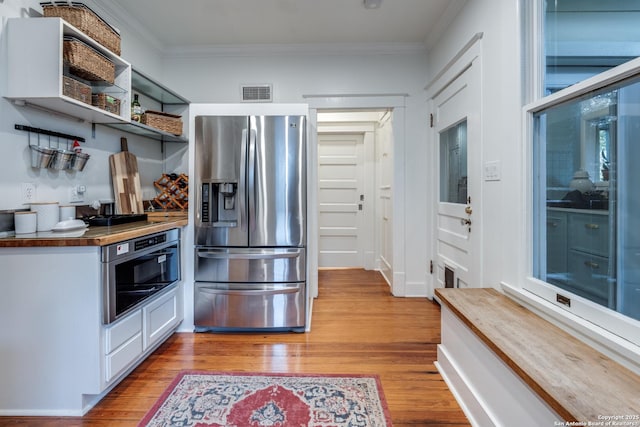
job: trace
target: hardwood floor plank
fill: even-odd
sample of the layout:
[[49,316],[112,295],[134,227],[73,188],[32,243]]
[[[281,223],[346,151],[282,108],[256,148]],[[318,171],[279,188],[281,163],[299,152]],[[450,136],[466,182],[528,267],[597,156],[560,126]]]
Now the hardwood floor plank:
[[78,418],[43,417],[0,417],[0,425],[58,427],[67,426],[124,427],[135,426],[180,371],[187,370],[324,374],[379,374],[394,425],[398,427],[417,426],[461,427],[470,425],[434,365],[437,345],[440,341],[440,310],[438,305],[422,298],[395,298],[390,293],[389,287],[378,272],[350,269],[346,270],[321,270],[319,274],[319,298],[315,300],[311,333],[237,334],[177,333],[161,346],[84,417]]

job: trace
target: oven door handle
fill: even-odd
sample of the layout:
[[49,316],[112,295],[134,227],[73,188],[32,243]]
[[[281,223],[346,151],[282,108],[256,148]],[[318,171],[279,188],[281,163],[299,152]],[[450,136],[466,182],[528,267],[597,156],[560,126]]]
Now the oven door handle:
[[252,253],[233,253],[209,251],[198,251],[198,257],[212,259],[251,259],[249,260],[258,259],[269,259],[292,258],[300,257],[300,251],[288,252]]
[[174,251],[158,251],[156,252],[151,252],[146,254],[140,255],[139,256],[134,259],[144,261],[150,260],[163,256],[168,256],[170,257],[174,255]]
[[299,287],[282,288],[274,289],[262,289],[252,290],[246,289],[242,290],[234,289],[217,289],[205,287],[201,287],[197,289],[199,292],[217,295],[223,294],[226,295],[240,295],[251,296],[270,295],[285,294],[296,293],[300,291]]
[[158,291],[162,287],[152,286],[151,288],[143,289],[128,290],[124,291],[119,291],[118,294],[125,295],[143,295],[152,294]]

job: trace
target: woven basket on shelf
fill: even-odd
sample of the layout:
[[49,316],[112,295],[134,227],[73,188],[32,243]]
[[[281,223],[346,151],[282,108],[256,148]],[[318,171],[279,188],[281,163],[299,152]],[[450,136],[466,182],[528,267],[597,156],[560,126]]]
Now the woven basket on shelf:
[[70,72],[86,80],[93,81],[105,81],[111,84],[115,83],[115,67],[114,63],[89,46],[77,39],[65,37],[63,44],[63,57],[65,62],[68,63]]
[[92,105],[107,111],[116,115],[120,115],[121,100],[112,96],[108,95],[104,93],[96,93],[92,95]]
[[85,84],[67,76],[63,76],[63,95],[68,96],[79,101],[86,103],[91,105],[91,87]]
[[121,38],[117,31],[113,28],[84,4],[75,2],[71,3],[67,2],[42,2],[43,12],[45,17],[60,17],[114,53],[119,56],[121,52]]
[[181,116],[157,111],[146,110],[142,115],[140,121],[141,123],[161,130],[174,135],[182,135],[183,125]]

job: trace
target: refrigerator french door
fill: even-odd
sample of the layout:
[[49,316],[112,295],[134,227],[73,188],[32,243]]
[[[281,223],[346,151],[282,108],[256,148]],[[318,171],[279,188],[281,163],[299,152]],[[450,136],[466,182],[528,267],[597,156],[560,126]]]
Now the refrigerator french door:
[[197,331],[273,329],[304,331],[306,316],[306,148],[306,121],[304,116],[198,116],[195,120],[196,136],[195,140],[196,178],[195,258],[194,321]]

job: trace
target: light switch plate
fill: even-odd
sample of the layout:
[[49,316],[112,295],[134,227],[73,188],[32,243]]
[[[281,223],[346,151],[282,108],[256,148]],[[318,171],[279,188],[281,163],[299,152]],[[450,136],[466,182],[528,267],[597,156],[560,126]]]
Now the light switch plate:
[[35,202],[36,198],[36,186],[32,183],[21,183],[21,196],[23,204],[30,204]]
[[501,165],[499,160],[494,161],[489,161],[485,162],[484,167],[484,181],[501,181]]
[[76,202],[80,202],[84,201],[83,192],[78,191],[80,186],[73,186],[69,188],[69,202],[73,203]]

